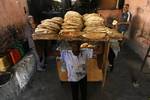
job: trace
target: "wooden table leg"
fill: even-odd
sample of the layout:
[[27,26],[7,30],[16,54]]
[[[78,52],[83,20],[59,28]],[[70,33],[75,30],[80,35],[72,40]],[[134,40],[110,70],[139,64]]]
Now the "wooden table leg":
[[103,71],[103,76],[102,87],[106,86],[105,85],[107,75],[107,71],[109,62],[108,59],[109,49],[110,45],[108,40],[107,42],[106,40],[104,49],[103,62],[103,69],[102,67]]

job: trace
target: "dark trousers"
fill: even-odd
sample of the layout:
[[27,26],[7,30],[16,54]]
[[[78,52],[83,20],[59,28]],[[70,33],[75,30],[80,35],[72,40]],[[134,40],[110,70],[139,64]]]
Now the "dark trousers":
[[81,93],[81,100],[87,100],[87,77],[84,77],[84,78],[77,82],[70,82],[71,86],[72,94],[73,100],[79,100],[79,89]]
[[109,62],[112,66],[110,69],[110,71],[112,71],[114,67],[114,62],[115,54],[112,48],[110,48],[109,55],[108,56]]

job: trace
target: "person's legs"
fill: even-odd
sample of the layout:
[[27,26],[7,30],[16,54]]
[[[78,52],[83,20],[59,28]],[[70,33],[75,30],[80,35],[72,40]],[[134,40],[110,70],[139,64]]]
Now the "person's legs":
[[139,72],[137,69],[133,68],[129,68],[129,72],[131,77],[131,81],[134,87],[139,87],[139,80],[141,76],[140,70]]
[[80,100],[87,100],[87,75],[86,77],[81,80],[80,79],[80,84],[81,96],[82,99]]
[[114,62],[115,54],[112,48],[110,48],[109,55],[108,56],[109,62],[111,66],[110,67],[110,71],[112,71],[114,67]]
[[71,86],[72,96],[73,100],[79,100],[79,82],[70,82]]
[[44,62],[43,57],[44,59],[43,55],[44,57],[43,46],[43,42],[41,41],[35,41],[36,49],[38,57],[38,63],[37,70],[40,71],[44,71],[43,66],[44,66]]

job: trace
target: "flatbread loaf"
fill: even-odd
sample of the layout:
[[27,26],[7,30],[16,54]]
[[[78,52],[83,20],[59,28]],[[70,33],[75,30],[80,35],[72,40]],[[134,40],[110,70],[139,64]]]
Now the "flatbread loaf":
[[83,34],[82,36],[88,39],[95,40],[97,40],[105,38],[106,34],[104,33],[86,33],[88,34]]
[[77,17],[82,18],[82,14],[81,16],[78,12],[74,11],[69,11],[65,14],[64,18],[71,17]]

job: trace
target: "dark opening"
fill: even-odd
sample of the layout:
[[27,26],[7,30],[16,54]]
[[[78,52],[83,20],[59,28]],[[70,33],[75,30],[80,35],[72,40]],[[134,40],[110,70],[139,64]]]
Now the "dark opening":
[[[70,10],[74,10],[77,11],[82,14],[90,12],[93,12],[97,10],[98,9],[116,9],[117,1],[118,0],[110,0],[112,1],[106,0],[28,0],[29,12],[34,18],[37,23],[41,23],[39,22],[44,19],[49,18],[56,16],[64,17],[62,16],[64,15],[66,11]],[[119,9],[122,9],[124,4],[125,0],[119,0]],[[110,5],[109,5],[105,3],[110,2]],[[104,7],[101,6],[106,6]],[[103,3],[105,4],[102,4]]]
[[119,0],[119,9],[122,9],[125,2],[125,0]]

